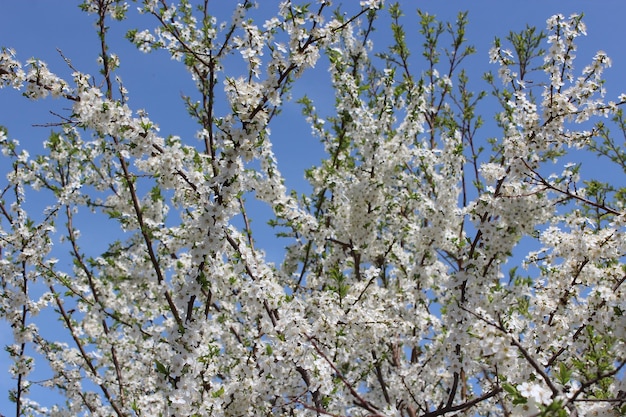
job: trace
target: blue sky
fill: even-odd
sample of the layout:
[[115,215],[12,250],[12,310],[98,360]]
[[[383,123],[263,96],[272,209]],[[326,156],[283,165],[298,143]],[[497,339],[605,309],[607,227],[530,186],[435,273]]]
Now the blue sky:
[[[549,0],[506,1],[500,0],[445,1],[441,0],[405,1],[401,2],[406,15],[407,40],[415,53],[419,53],[417,17],[415,11],[418,7],[442,20],[454,20],[459,11],[469,10],[468,41],[477,47],[477,53],[469,62],[470,76],[478,82],[483,72],[498,69],[488,63],[487,53],[495,35],[504,38],[510,30],[519,31],[529,24],[544,29],[546,18],[555,13],[569,14],[584,12],[589,36],[580,40],[576,70],[581,69],[600,48],[613,59],[613,66],[606,74],[609,97],[615,98],[626,89],[626,48],[623,43],[626,38],[626,2],[622,0],[569,0],[565,1]],[[97,73],[98,40],[94,26],[95,16],[87,16],[78,9],[78,1],[27,0],[13,1],[3,1],[0,16],[0,46],[15,48],[19,60],[35,57],[47,61],[52,71],[69,78],[70,71],[59,54],[57,48],[81,71]],[[121,57],[121,75],[130,97],[129,105],[135,110],[146,109],[151,117],[160,126],[162,135],[173,134],[192,137],[196,126],[189,121],[180,98],[181,93],[192,91],[193,85],[181,63],[170,60],[164,53],[146,55],[140,53],[123,38],[126,30],[135,27],[141,28],[154,22],[144,16],[139,20],[131,10],[131,20],[121,23],[111,22],[111,49]],[[303,170],[317,162],[322,155],[317,141],[310,136],[308,127],[301,116],[299,104],[286,104],[282,115],[272,127],[274,146],[280,168],[287,180],[287,187],[303,188]],[[10,137],[19,139],[33,154],[37,153],[51,128],[31,126],[55,121],[49,110],[62,113],[69,105],[63,101],[49,99],[39,102],[32,102],[20,96],[19,92],[5,89],[0,91],[0,124],[8,128]],[[293,90],[294,100],[307,93],[322,108],[333,103],[332,91],[328,87],[328,75],[323,61],[317,70],[309,72]],[[0,354],[0,414],[11,417],[13,408],[8,402],[6,391],[11,385],[6,372],[8,361],[3,350]],[[215,5],[218,21],[230,19],[230,10],[234,2],[213,0],[208,4]],[[0,323],[0,346],[10,342],[8,329]],[[264,14],[279,4],[279,0],[261,0]],[[485,137],[494,136],[500,132],[486,130]],[[278,258],[281,248],[269,248]],[[584,162],[593,165],[596,160],[590,157]],[[3,176],[8,167],[0,165]],[[492,114],[484,114],[487,120]],[[343,0],[348,5],[352,0]]]

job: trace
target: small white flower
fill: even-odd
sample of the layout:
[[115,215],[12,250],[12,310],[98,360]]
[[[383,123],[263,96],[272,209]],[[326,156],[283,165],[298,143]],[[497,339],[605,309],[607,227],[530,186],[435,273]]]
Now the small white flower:
[[532,384],[525,382],[518,386],[518,390],[522,396],[539,404],[546,404],[550,402],[551,397],[551,393],[545,388],[538,384]]
[[381,0],[365,0],[360,2],[360,6],[363,8],[373,9],[377,9],[381,8],[384,2]]

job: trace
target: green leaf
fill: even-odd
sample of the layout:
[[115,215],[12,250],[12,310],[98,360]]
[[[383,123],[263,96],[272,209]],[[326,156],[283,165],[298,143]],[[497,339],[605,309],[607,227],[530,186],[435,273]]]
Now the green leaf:
[[517,389],[512,385],[507,383],[503,383],[502,386],[503,389],[510,394],[515,396],[519,396],[520,395]]
[[221,397],[224,393],[225,391],[223,386],[222,385],[219,389],[211,394],[213,398],[217,398]]
[[155,363],[157,371],[158,372],[164,375],[169,375],[169,370],[165,367],[166,366],[159,361],[157,360],[156,359]]
[[557,374],[557,378],[560,383],[564,385],[570,381],[572,375],[572,371],[563,363],[559,363],[559,370]]

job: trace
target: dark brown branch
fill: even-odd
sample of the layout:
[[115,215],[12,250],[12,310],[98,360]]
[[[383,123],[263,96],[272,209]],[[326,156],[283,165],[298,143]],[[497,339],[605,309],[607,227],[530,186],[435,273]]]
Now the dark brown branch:
[[363,408],[371,413],[373,413],[371,417],[384,417],[384,415],[380,414],[375,406],[361,396],[352,385],[344,376],[341,372],[321,349],[317,344],[314,338],[308,335],[304,335],[307,339],[312,345],[318,354],[325,360],[335,373],[337,377],[341,380],[345,387],[349,390],[350,394],[354,397],[356,406]]

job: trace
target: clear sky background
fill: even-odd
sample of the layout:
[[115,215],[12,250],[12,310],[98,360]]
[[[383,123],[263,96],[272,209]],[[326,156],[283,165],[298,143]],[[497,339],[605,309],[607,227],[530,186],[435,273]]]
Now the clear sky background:
[[[475,86],[481,86],[480,76],[487,70],[497,71],[497,67],[488,63],[488,52],[495,35],[504,38],[511,30],[520,31],[528,24],[544,30],[546,18],[556,13],[568,14],[584,12],[588,35],[578,41],[579,48],[575,71],[580,71],[597,50],[603,49],[613,60],[613,66],[606,74],[609,99],[616,99],[620,92],[626,92],[626,24],[626,0],[482,0],[460,1],[431,0],[415,1],[405,0],[401,2],[405,13],[407,40],[414,53],[419,55],[421,43],[418,34],[417,8],[435,15],[441,20],[454,20],[459,11],[469,10],[468,41],[477,48],[468,68]],[[81,71],[97,74],[98,40],[94,25],[95,16],[87,16],[78,9],[78,0],[0,0],[0,46],[15,48],[20,61],[33,57],[46,61],[52,71],[68,79],[71,72],[59,54],[57,48]],[[171,60],[165,53],[141,54],[123,38],[128,29],[150,27],[155,22],[147,16],[138,17],[131,9],[128,22],[110,22],[111,50],[122,58],[119,72],[129,93],[131,109],[147,109],[151,119],[160,125],[162,135],[175,134],[192,141],[196,126],[189,119],[180,98],[181,94],[193,92],[193,84],[182,64]],[[292,91],[294,102],[285,105],[283,112],[272,126],[274,149],[288,187],[304,190],[303,171],[322,158],[321,148],[304,121],[294,100],[308,94],[321,110],[332,105],[334,99],[329,84],[326,63],[322,61],[317,69],[306,74]],[[70,106],[66,101],[49,99],[35,103],[22,97],[19,91],[0,89],[0,124],[8,128],[10,138],[16,138],[35,155],[52,128],[34,126],[57,121],[49,110],[61,113]],[[0,354],[0,413],[8,417],[14,415],[14,408],[7,400],[7,390],[14,385],[7,372],[9,362],[3,350]],[[229,20],[235,0],[212,0],[209,4],[214,8],[218,21]],[[269,13],[279,5],[279,0],[260,0],[262,14]],[[0,346],[11,342],[9,329],[0,322]],[[99,239],[93,242],[93,250],[97,252],[107,240],[107,230],[100,230]],[[280,245],[266,248],[271,258],[280,259]],[[482,133],[485,138],[498,135],[498,131],[485,128]],[[6,160],[0,160],[0,176],[7,172]],[[343,0],[344,4],[354,7],[358,0]],[[492,115],[487,107],[484,117],[490,121]],[[590,158],[584,162],[592,166],[598,160]]]

